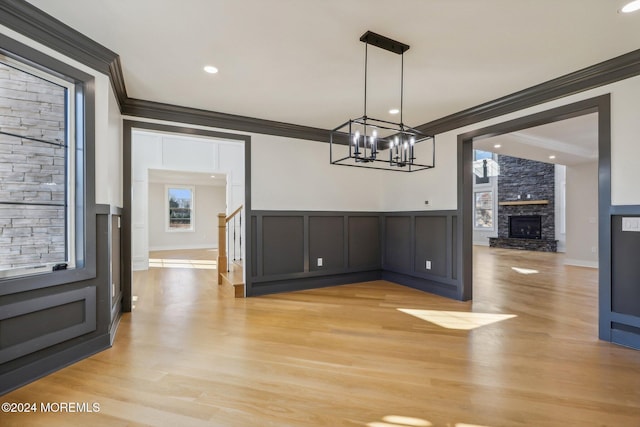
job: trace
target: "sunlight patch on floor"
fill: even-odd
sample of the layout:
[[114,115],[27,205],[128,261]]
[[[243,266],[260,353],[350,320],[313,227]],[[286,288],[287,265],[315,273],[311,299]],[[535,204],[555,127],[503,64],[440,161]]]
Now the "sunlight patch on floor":
[[[429,421],[421,418],[393,415],[387,415],[380,421],[371,422],[366,424],[367,427],[430,427],[434,425]],[[489,427],[491,426],[462,423],[456,423],[452,425],[447,423],[448,426],[457,427]]]
[[518,273],[525,275],[535,274],[539,273],[539,271],[534,269],[529,269],[517,267],[511,267],[512,269]]
[[411,309],[398,308],[398,310],[405,313],[437,325],[447,329],[470,330],[512,318],[517,317],[516,315],[510,314],[479,313],[473,312],[461,312],[433,310]]
[[149,258],[149,267],[164,268],[175,268],[198,269],[217,269],[217,261],[213,260],[199,260],[177,259],[169,259]]

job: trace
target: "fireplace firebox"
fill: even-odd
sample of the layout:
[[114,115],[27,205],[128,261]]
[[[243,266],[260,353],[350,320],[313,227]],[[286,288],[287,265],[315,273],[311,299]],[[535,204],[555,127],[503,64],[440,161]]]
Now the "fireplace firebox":
[[509,238],[536,239],[542,239],[541,230],[541,215],[514,215],[509,217]]

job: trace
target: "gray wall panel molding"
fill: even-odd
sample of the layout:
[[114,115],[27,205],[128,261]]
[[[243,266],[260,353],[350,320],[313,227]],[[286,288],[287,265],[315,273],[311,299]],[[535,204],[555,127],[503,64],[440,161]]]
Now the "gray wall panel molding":
[[125,115],[197,125],[254,133],[325,142],[329,142],[329,130],[281,122],[198,109],[137,99],[128,98],[122,111]]
[[[398,279],[397,283],[455,298],[459,282],[449,273],[453,262],[451,252],[457,243],[448,241],[456,235],[450,228],[454,226],[457,211],[372,212],[314,211],[253,211],[251,221],[256,232],[263,229],[264,220],[279,218],[295,218],[304,219],[304,236],[297,236],[295,241],[304,241],[308,247],[302,251],[309,267],[297,272],[265,275],[258,267],[265,263],[263,253],[267,251],[262,231],[251,238],[258,242],[257,258],[258,272],[252,278],[252,286],[247,295],[259,295],[350,283],[349,280],[376,280],[389,273],[386,277]],[[416,242],[420,243],[420,256],[423,256],[423,246],[433,251],[433,259],[438,268],[431,271],[415,268]],[[394,248],[399,245],[403,247],[406,260],[402,265],[390,265],[387,261],[389,245]],[[416,229],[422,233],[423,224],[433,224],[435,220],[435,227],[443,228],[442,233],[433,232],[433,227],[427,229],[429,236],[416,236]],[[315,267],[318,257],[326,258],[328,263],[324,268]],[[402,226],[402,235],[396,240],[397,230],[391,224],[399,222]],[[393,239],[385,235],[394,231]],[[354,252],[358,261],[354,264]],[[420,223],[417,228],[416,221]]]
[[611,206],[610,211],[611,215],[629,215],[631,216],[636,215],[640,215],[640,205],[618,205],[616,206]]
[[[2,306],[0,317],[0,325],[6,320],[38,312],[43,312],[42,322],[46,322],[46,310],[78,301],[82,301],[84,305],[84,318],[82,322],[41,336],[0,349],[0,364],[85,334],[96,330],[96,287],[85,287],[80,289],[45,296]],[[6,330],[9,328],[2,328],[3,335],[20,334],[30,325],[25,324],[18,327],[14,325],[14,330]]]
[[336,274],[313,277],[305,277],[293,279],[285,279],[273,281],[260,286],[253,286],[251,296],[265,295],[283,292],[288,292],[326,287],[362,282],[378,280],[381,278],[381,273],[378,269],[371,271],[366,271],[350,273]]
[[0,395],[8,393],[31,382],[36,379],[54,372],[110,347],[109,336],[102,335],[83,342],[74,346],[49,355],[44,355],[28,364],[0,374]]
[[631,52],[528,88],[433,121],[417,126],[417,129],[427,134],[438,134],[490,119],[574,94],[636,76],[640,74],[640,49]]
[[382,273],[381,279],[400,284],[405,286],[453,299],[458,299],[457,294],[457,286],[444,283],[440,281],[430,280],[400,273],[391,271],[384,270]]

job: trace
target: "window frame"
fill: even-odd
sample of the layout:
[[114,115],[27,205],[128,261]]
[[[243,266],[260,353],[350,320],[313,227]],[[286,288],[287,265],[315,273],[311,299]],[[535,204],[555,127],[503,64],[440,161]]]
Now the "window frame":
[[[180,184],[173,185],[169,184],[165,184],[165,201],[164,205],[165,215],[165,231],[172,233],[191,232],[195,232],[195,226],[196,216],[195,212],[196,206],[195,200],[196,196],[195,186]],[[191,194],[190,207],[190,227],[188,228],[171,227],[170,209],[169,200],[170,200],[169,193],[171,189],[182,190],[189,190]]]
[[[474,178],[473,183],[472,196],[473,194],[472,211],[473,230],[483,232],[491,232],[495,233],[497,231],[498,211],[498,207],[497,198],[498,194],[497,187],[497,181],[498,177],[488,177],[488,181],[483,183],[477,183],[477,175],[471,174]],[[477,207],[476,202],[477,198],[476,193],[491,193],[492,201],[493,223],[493,227],[482,227],[478,226],[476,221],[477,215]],[[472,156],[473,161],[479,160],[477,156],[478,152],[491,154],[491,159],[498,161],[497,159],[498,154],[489,151],[473,149]],[[484,159],[488,157],[480,157]]]
[[69,283],[74,283],[95,278],[97,249],[95,244],[97,207],[95,201],[95,85],[95,76],[0,33],[0,54],[67,82],[74,86],[74,110],[75,116],[73,132],[75,139],[73,166],[76,179],[74,187],[75,204],[72,214],[75,222],[73,238],[75,249],[74,257],[75,267],[56,271],[50,270],[36,274],[0,277],[0,295],[44,288]]
[[[76,136],[75,129],[76,125],[75,94],[76,85],[53,74],[34,67],[22,61],[17,60],[0,52],[0,62],[10,67],[65,89],[65,126],[64,133],[65,163],[65,197],[64,201],[65,207],[65,259],[60,262],[46,262],[35,265],[27,265],[4,270],[0,270],[0,278],[31,275],[51,271],[55,265],[66,264],[68,269],[76,268],[76,225],[75,221],[76,211],[76,202],[75,198],[76,188],[75,158]],[[27,206],[35,206],[40,204],[36,203],[31,204],[23,203]],[[18,138],[22,137],[19,135],[11,135]]]

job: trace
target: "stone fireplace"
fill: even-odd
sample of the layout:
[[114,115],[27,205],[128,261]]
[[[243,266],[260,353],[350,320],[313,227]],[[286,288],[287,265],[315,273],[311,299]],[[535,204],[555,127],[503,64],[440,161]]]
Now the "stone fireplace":
[[500,166],[500,175],[498,179],[498,238],[489,238],[491,247],[496,247],[553,252],[557,252],[557,240],[555,240],[555,166],[551,164],[501,155],[497,159]]

